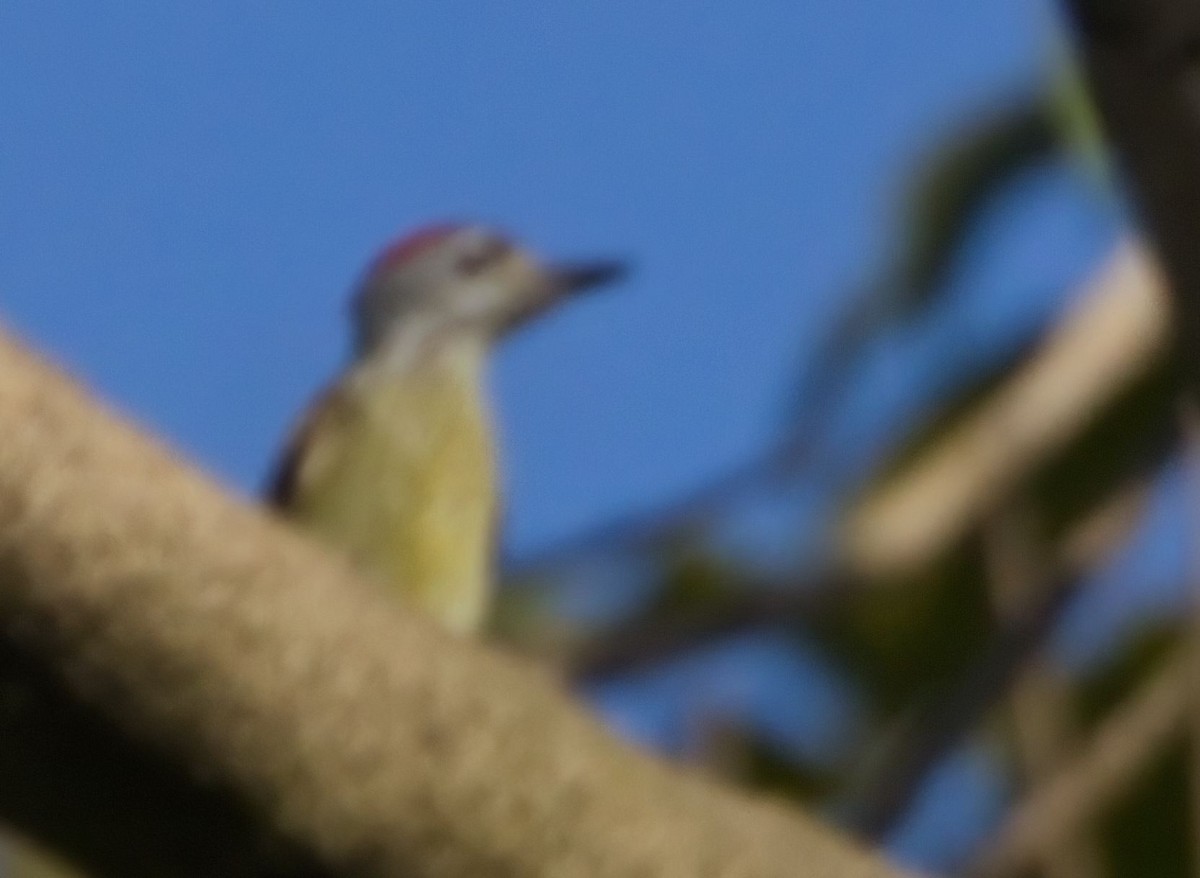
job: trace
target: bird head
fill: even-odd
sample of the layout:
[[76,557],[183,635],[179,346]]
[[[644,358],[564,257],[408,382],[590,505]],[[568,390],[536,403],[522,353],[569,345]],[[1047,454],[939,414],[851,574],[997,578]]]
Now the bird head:
[[481,226],[448,224],[425,227],[391,244],[373,261],[353,301],[359,350],[365,354],[413,324],[436,333],[470,333],[489,339],[495,338],[534,317],[574,293],[613,281],[625,273],[623,264],[610,260],[569,263],[547,263],[497,232]]

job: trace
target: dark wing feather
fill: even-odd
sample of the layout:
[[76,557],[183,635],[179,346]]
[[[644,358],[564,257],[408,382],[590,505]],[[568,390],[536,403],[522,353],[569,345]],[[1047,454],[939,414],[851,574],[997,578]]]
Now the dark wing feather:
[[337,414],[344,407],[344,400],[335,385],[321,393],[292,433],[264,486],[263,497],[266,503],[284,511],[291,506],[300,486],[303,466],[310,450],[313,437],[322,421]]

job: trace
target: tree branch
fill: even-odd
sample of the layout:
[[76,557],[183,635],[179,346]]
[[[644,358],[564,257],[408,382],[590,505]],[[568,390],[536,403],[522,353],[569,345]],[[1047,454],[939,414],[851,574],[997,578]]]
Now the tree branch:
[[[1035,656],[1012,686],[1007,705],[1015,773],[1020,789],[1034,789],[1055,775],[1075,746],[1077,740],[1069,680],[1043,653]],[[1045,585],[1046,554],[1037,537],[1030,511],[1019,502],[996,512],[985,525],[984,542],[989,587],[993,605],[1001,618],[1020,617],[1026,604],[1035,600]],[[1047,878],[1099,878],[1106,874],[1102,852],[1091,833],[1082,830],[1060,836],[1058,843],[1039,852],[1036,870]]]
[[[897,873],[801,815],[665,765],[615,741],[532,666],[442,634],[352,572],[347,564],[251,506],[235,501],[152,442],[90,402],[80,389],[0,333],[0,637],[13,654],[44,679],[136,756],[171,768],[155,774],[160,784],[239,804],[253,835],[302,854],[252,874],[592,876],[893,876]],[[151,837],[129,816],[139,808],[119,781],[87,816],[92,829],[72,853],[95,873],[151,874],[152,847],[176,845],[175,839]],[[76,765],[69,761],[24,784],[44,797],[46,820],[35,821],[15,791],[4,799],[5,818],[38,830],[71,811]],[[180,854],[175,875],[231,874]],[[0,759],[34,743],[0,735]]]
[[1035,354],[979,411],[953,430],[908,471],[866,496],[849,516],[842,535],[845,564],[866,576],[882,576],[891,583],[918,569],[975,526],[1039,464],[1072,440],[1126,386],[1145,372],[1166,347],[1169,320],[1162,280],[1150,255],[1134,242],[1126,242],[1088,285],[1076,306]]
[[1193,398],[1200,398],[1200,249],[1195,245],[1200,232],[1200,38],[1200,6],[1190,0],[1067,0],[1065,5],[1073,22],[1087,75],[1106,132],[1131,185],[1129,191],[1170,280],[1170,293],[1181,360],[1189,375]]
[[1180,734],[1189,700],[1190,663],[1195,661],[1186,642],[1162,662],[1161,666],[1102,723],[1078,755],[1049,780],[1036,788],[1008,817],[965,873],[973,878],[994,878],[1022,874],[1047,852],[1056,848],[1064,837],[1074,835],[1127,788],[1140,770],[1174,737]]

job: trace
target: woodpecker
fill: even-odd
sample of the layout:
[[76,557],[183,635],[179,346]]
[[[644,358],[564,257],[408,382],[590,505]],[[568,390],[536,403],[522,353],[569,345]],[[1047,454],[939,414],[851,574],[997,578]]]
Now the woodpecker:
[[498,339],[577,292],[612,282],[625,273],[622,263],[607,260],[572,264],[547,264],[497,232],[478,225],[446,224],[421,229],[386,248],[369,267],[351,301],[355,345],[350,363],[300,420],[268,484],[268,500],[288,517],[380,577],[449,630],[463,635],[477,632],[486,616],[493,574],[498,514],[496,456],[485,382],[488,354]]

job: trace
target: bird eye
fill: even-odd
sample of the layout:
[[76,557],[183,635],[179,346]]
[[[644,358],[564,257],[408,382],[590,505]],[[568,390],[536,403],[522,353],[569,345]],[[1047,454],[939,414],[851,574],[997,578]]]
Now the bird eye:
[[508,245],[498,241],[491,241],[481,246],[473,249],[458,260],[457,268],[460,273],[467,276],[477,275],[503,257],[508,250]]

